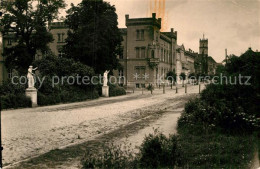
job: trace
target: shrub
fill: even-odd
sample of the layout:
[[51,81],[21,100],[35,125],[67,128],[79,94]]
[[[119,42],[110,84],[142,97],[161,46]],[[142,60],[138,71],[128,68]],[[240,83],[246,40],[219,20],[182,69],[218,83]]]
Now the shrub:
[[3,109],[18,108],[32,107],[30,106],[32,106],[31,99],[25,96],[25,94],[6,94],[8,95],[1,96],[1,100],[2,106]]
[[197,125],[196,127],[184,127],[178,130],[178,138],[177,151],[179,154],[177,161],[178,167],[187,168],[248,168],[248,165],[254,154],[254,138],[250,135],[242,135],[244,134],[236,135],[224,134],[220,132],[214,131],[205,132],[201,126]]
[[98,92],[95,90],[92,91],[88,90],[81,89],[74,87],[70,87],[72,88],[61,88],[60,91],[54,93],[48,94],[47,95],[40,92],[38,92],[38,105],[42,106],[47,105],[52,105],[62,103],[67,103],[74,102],[85,101],[89,99],[95,99],[99,97]]
[[109,96],[112,97],[117,96],[126,95],[126,92],[124,88],[116,85],[109,85]]
[[105,146],[101,149],[104,150],[100,152],[96,152],[96,151],[92,153],[88,151],[82,161],[83,169],[96,168],[105,169],[109,168],[113,169],[126,168],[136,168],[134,165],[134,158],[132,154],[129,149],[123,150],[122,149],[120,145],[116,146],[112,144],[107,145],[109,146]]
[[156,133],[154,134],[150,134],[146,136],[140,148],[139,160],[139,164],[141,168],[155,168],[168,167],[172,167],[175,165],[177,152],[176,153],[177,141],[177,137],[175,136],[171,136],[168,138],[164,135],[160,133]]
[[25,92],[25,85],[19,85],[21,84],[14,85],[16,84],[11,83],[11,81],[6,81],[8,82],[4,82],[1,86],[0,84],[0,92],[2,107],[4,109],[17,108],[30,107],[32,106],[30,98],[26,97]]

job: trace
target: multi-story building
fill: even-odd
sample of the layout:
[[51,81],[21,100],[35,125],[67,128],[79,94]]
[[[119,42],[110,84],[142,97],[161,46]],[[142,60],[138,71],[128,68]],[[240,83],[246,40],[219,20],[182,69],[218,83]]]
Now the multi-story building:
[[121,76],[125,77],[125,79],[122,83],[130,87],[139,87],[144,86],[147,84],[151,84],[158,85],[161,81],[165,79],[166,73],[173,70],[176,64],[176,57],[177,33],[172,28],[170,32],[160,32],[161,26],[161,20],[159,17],[157,20],[155,12],[151,18],[130,18],[129,15],[125,15],[126,21],[126,28],[121,30],[123,38],[122,46],[124,51],[122,56],[119,56],[119,61],[122,66],[120,69],[114,72],[116,76],[120,77]]
[[182,46],[177,46],[176,52],[176,63],[177,61],[176,68],[176,73],[179,84],[181,80],[179,76],[182,72],[183,73],[186,75],[187,78],[190,73],[195,73],[194,63],[196,56],[197,58],[198,53],[196,53],[190,49],[186,50],[185,49],[184,45],[180,45]]
[[119,61],[122,66],[119,70],[114,71],[114,74],[121,80],[118,82],[129,87],[137,87],[137,88],[146,86],[148,84],[153,84],[155,87],[165,82],[166,74],[170,71],[176,71],[177,77],[183,72],[187,74],[190,72],[194,72],[194,54],[190,51],[185,51],[184,47],[182,48],[177,45],[177,33],[172,27],[170,32],[161,32],[161,18],[156,18],[156,14],[154,12],[151,18],[130,18],[129,15],[126,15],[126,27],[128,28],[121,29],[123,40],[122,44],[123,50],[123,55],[119,57]]

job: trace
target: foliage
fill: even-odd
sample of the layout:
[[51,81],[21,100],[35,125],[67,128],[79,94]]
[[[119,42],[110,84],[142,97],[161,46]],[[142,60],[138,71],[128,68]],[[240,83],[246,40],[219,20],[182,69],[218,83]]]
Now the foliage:
[[259,76],[260,72],[260,54],[259,52],[255,52],[253,51],[249,48],[246,52],[239,57],[234,56],[230,57],[226,65],[226,70],[229,75],[238,76],[239,74],[243,76],[251,76],[250,82],[257,93],[260,94],[260,80]]
[[176,71],[169,71],[166,76],[167,79],[171,81],[171,83],[174,82],[176,82],[177,76],[175,72]]
[[216,71],[216,75],[225,74],[226,72],[225,66],[221,64],[219,64],[218,66],[217,64]]
[[147,88],[147,90],[152,92],[154,90],[154,86],[151,84],[149,84]]
[[109,88],[109,97],[119,96],[124,95],[126,95],[126,92],[124,88],[116,85],[111,85],[110,83]]
[[[76,62],[72,59],[62,58],[58,58],[52,55],[48,55],[40,60],[35,61],[32,65],[38,66],[39,73],[38,77],[43,80],[44,80],[40,87],[40,84],[38,80],[35,87],[38,88],[38,104],[43,106],[44,105],[51,105],[53,104],[64,103],[82,101],[89,99],[94,99],[99,97],[97,92],[93,85],[89,84],[83,84],[82,80],[86,75],[90,79],[94,74],[94,70],[86,65]],[[64,77],[72,77],[76,79],[72,85],[68,84],[68,80]],[[52,79],[57,76],[57,81]],[[53,82],[57,83],[54,86]],[[79,77],[77,81],[77,76]],[[64,80],[61,79],[64,78]],[[58,80],[59,77],[59,82]]]
[[15,94],[11,93],[13,94],[7,94],[0,97],[1,99],[2,108],[4,109],[19,108],[30,107],[32,106],[31,99],[25,96],[25,93],[21,94]]
[[35,4],[35,0],[16,0],[7,4],[4,9],[5,10],[5,14],[1,20],[2,32],[4,36],[13,36],[12,39],[15,39],[15,45],[5,49],[4,51],[4,55],[6,58],[6,62],[7,68],[11,69],[15,69],[21,73],[21,74],[25,73],[27,68],[32,62],[38,50],[44,53],[44,52],[48,50],[47,44],[53,41],[52,35],[48,32],[46,24],[56,18],[57,20],[58,10],[65,7],[64,0],[38,0]]
[[190,73],[188,77],[190,79],[196,79],[196,77],[195,73]]
[[184,126],[178,129],[178,143],[177,150],[180,156],[177,160],[178,166],[184,168],[212,168],[216,169],[221,168],[248,168],[249,163],[252,159],[254,154],[254,148],[255,138],[251,135],[242,135],[244,134],[236,135],[224,134],[218,131],[205,131],[198,122],[196,126]]
[[0,87],[0,94],[2,106],[3,109],[17,108],[24,107],[30,107],[32,106],[31,101],[31,99],[26,97],[25,94],[25,85],[20,85],[18,82],[17,85],[14,84],[9,81],[5,81]]
[[96,90],[90,91],[92,90],[86,90],[74,87],[69,87],[71,88],[61,88],[59,91],[50,93],[51,94],[44,94],[40,92],[38,92],[38,105],[43,106],[48,105],[52,105],[62,103],[68,103],[84,101],[91,99],[95,99],[99,97],[98,93]]
[[237,85],[236,87],[232,86],[216,85],[210,84],[202,93],[200,99],[196,99],[189,102],[185,107],[185,111],[182,115],[178,122],[179,127],[186,126],[193,126],[199,123],[203,126],[205,130],[222,128],[223,131],[232,133],[235,132],[251,132],[255,130],[259,129],[260,125],[259,115],[257,114],[257,110],[259,106],[257,106],[257,100],[251,99],[247,99],[250,98],[245,95],[251,96],[249,89],[241,91],[239,96],[239,92],[233,89],[239,88]]
[[115,7],[110,5],[109,3],[102,0],[83,0],[80,4],[76,6],[72,5],[72,7],[68,10],[68,14],[66,19],[66,23],[69,27],[71,31],[68,32],[67,44],[64,48],[65,53],[68,58],[72,58],[85,64],[93,68],[98,73],[102,73],[106,70],[116,69],[118,65],[117,55],[121,55],[122,49],[120,47],[122,39],[118,26],[117,16]]
[[182,72],[179,76],[181,79],[182,80],[186,80],[186,74]]
[[136,168],[133,164],[134,158],[131,152],[130,151],[129,147],[123,147],[126,149],[122,150],[122,146],[118,145],[118,146],[111,144],[107,145],[109,146],[104,146],[102,152],[98,152],[92,153],[88,151],[82,161],[83,167],[82,166],[83,169],[96,168],[104,169],[109,168],[113,169],[124,168]]
[[138,162],[140,166],[140,168],[156,168],[171,167],[175,166],[177,155],[176,149],[177,145],[177,137],[173,135],[168,138],[164,135],[160,133],[156,132],[154,133],[156,134],[150,134],[146,136],[140,148],[139,158]]

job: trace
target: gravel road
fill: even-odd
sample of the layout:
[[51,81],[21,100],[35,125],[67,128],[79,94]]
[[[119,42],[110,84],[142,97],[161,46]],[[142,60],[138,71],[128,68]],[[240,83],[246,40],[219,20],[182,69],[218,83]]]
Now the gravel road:
[[[64,150],[72,149],[78,146],[88,147],[90,142],[96,143],[104,138],[118,142],[124,139],[128,134],[128,140],[136,146],[140,145],[144,135],[151,132],[155,128],[159,127],[165,134],[174,133],[176,123],[182,109],[189,98],[198,92],[198,86],[190,86],[188,90],[189,95],[184,93],[184,88],[179,89],[179,93],[175,95],[175,91],[168,88],[166,90],[166,94],[162,94],[162,90],[156,90],[152,95],[146,91],[143,96],[141,91],[137,91],[133,94],[112,98],[103,98],[96,100],[77,103],[27,109],[2,111],[2,120],[3,144],[4,148],[3,155],[4,159],[3,161],[5,168],[67,168],[65,161],[69,162],[68,158],[72,160],[69,164],[78,164],[77,160],[73,160],[80,157],[80,152],[76,155],[67,154],[66,158],[62,159],[60,163],[50,162],[49,166],[34,163],[29,165],[25,165],[32,159],[42,158],[47,153],[59,150]],[[47,160],[52,155],[48,155]],[[162,111],[165,113],[157,113]]]

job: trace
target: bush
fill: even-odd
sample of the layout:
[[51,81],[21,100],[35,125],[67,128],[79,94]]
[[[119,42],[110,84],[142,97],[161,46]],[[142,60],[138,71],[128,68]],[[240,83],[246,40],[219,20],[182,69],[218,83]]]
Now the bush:
[[140,148],[139,160],[139,164],[141,168],[154,168],[171,167],[175,166],[176,161],[177,157],[176,146],[177,148],[177,137],[173,135],[168,138],[164,135],[160,133],[155,133],[154,135],[152,134],[148,134],[150,135],[146,136]]
[[124,88],[116,85],[109,85],[109,97],[120,96],[122,95],[126,95],[126,92]]
[[178,139],[177,150],[180,155],[177,160],[178,166],[183,168],[187,167],[192,168],[248,168],[248,165],[254,154],[254,137],[250,135],[243,134],[237,135],[224,134],[216,131],[212,131],[206,132],[202,127],[197,125],[196,127],[184,127],[178,130]]
[[1,96],[1,100],[2,108],[5,109],[16,108],[20,108],[31,107],[32,106],[31,99],[25,96],[25,94],[6,94],[8,95]]
[[19,85],[21,84],[14,85],[16,84],[11,83],[11,81],[7,81],[0,85],[0,92],[2,107],[3,109],[20,108],[30,107],[32,106],[30,98],[26,97],[25,92],[25,85]]
[[122,150],[120,145],[118,146],[116,146],[112,144],[105,146],[101,149],[104,151],[100,152],[96,152],[96,151],[92,153],[88,152],[86,154],[82,161],[83,169],[91,169],[96,168],[105,169],[109,168],[113,169],[126,168],[136,168],[136,166],[134,166],[134,158],[133,156],[128,149],[124,150]]
[[74,102],[85,101],[91,99],[95,99],[99,97],[98,92],[95,90],[91,91],[77,88],[75,87],[71,87],[70,89],[66,88],[64,88],[60,89],[60,91],[46,95],[40,92],[38,92],[38,105],[43,106],[48,105],[52,105],[62,103],[70,103]]

